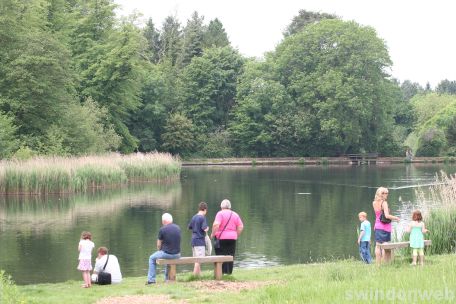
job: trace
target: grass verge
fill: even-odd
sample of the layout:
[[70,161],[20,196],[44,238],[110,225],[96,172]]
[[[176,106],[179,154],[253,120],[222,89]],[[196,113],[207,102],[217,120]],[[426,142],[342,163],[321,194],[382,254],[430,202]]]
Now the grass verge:
[[[456,262],[455,255],[428,256],[424,267],[411,267],[409,259],[397,260],[392,264],[379,267],[372,265],[366,265],[354,260],[348,260],[318,264],[309,264],[264,268],[251,270],[235,269],[233,276],[224,277],[223,282],[212,281],[210,271],[204,273],[202,280],[197,280],[189,274],[178,273],[178,283],[159,283],[149,286],[144,286],[145,278],[127,278],[120,285],[104,286],[96,286],[90,289],[84,289],[80,287],[81,282],[68,282],[56,284],[45,284],[21,286],[17,287],[30,303],[78,303],[95,303],[102,298],[131,295],[142,296],[146,295],[167,296],[172,303],[352,303],[392,302],[401,303],[453,303],[456,299],[456,277],[454,273]],[[134,304],[133,298],[129,297],[125,303]]]

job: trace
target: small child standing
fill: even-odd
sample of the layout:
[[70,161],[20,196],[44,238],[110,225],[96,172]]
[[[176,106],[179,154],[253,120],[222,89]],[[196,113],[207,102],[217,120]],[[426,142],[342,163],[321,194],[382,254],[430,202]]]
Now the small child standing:
[[91,232],[83,231],[81,235],[81,240],[80,240],[78,249],[79,251],[79,263],[77,269],[81,271],[83,276],[84,284],[80,287],[87,288],[91,287],[91,281],[90,272],[92,269],[91,258],[91,254],[92,250],[96,245],[91,241],[92,237]]
[[358,215],[361,223],[360,227],[360,231],[358,239],[359,251],[362,258],[365,263],[370,264],[372,260],[370,250],[371,229],[371,225],[369,221],[367,220],[367,216],[366,212],[360,212]]
[[422,234],[429,232],[425,227],[422,216],[421,212],[419,210],[415,210],[412,215],[412,221],[405,230],[410,233],[410,246],[412,249],[412,264],[413,266],[417,265],[417,259],[419,255],[419,261],[420,265],[424,265],[424,235]]

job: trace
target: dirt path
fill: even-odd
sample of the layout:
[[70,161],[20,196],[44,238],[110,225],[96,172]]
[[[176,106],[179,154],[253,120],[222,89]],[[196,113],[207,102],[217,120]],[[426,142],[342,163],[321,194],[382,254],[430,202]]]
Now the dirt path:
[[[247,290],[254,289],[269,285],[276,284],[280,282],[264,281],[234,282],[219,281],[195,281],[188,284],[200,292],[206,294],[210,292],[239,292],[243,290]],[[184,300],[176,300],[172,299],[167,295],[132,295],[130,296],[108,297],[100,300],[95,304],[148,304],[152,303],[169,304],[188,304],[188,301]]]

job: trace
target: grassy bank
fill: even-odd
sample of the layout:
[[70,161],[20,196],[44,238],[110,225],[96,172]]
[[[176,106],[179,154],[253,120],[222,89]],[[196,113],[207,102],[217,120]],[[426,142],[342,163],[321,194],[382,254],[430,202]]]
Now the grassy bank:
[[[96,286],[90,289],[82,289],[79,282],[68,282],[56,284],[47,284],[19,286],[19,290],[27,299],[28,303],[66,303],[70,304],[95,303],[102,298],[131,295],[140,296],[151,295],[157,297],[169,296],[169,301],[161,301],[167,303],[338,303],[400,302],[405,303],[454,303],[456,299],[456,277],[454,273],[456,262],[455,255],[429,256],[424,267],[410,267],[408,259],[397,261],[393,264],[380,267],[373,265],[365,265],[358,261],[349,260],[319,264],[298,265],[247,270],[236,268],[233,277],[227,277],[221,282],[212,281],[210,273],[206,272],[202,281],[194,281],[189,274],[178,273],[178,282],[169,284],[161,282],[152,286],[144,286],[145,277],[137,278],[126,278],[122,284],[114,286]],[[131,296],[126,302],[133,304],[135,299]],[[111,303],[126,303],[124,302],[114,302],[111,298]]]
[[0,161],[0,193],[13,194],[32,194],[74,192],[83,192],[89,189],[119,185],[135,181],[164,181],[174,179],[179,176],[181,167],[180,161],[169,154],[157,153],[122,155],[113,153],[108,155],[79,157],[56,157],[48,158],[40,157],[22,161]]

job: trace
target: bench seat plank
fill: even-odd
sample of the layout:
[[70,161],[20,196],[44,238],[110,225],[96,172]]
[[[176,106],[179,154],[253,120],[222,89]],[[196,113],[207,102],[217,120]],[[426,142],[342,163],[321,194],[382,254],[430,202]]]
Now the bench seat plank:
[[184,264],[205,263],[214,263],[229,262],[233,262],[233,256],[227,256],[219,255],[217,256],[193,257],[183,257],[176,259],[157,259],[157,264],[162,265],[179,265]]
[[[389,243],[379,244],[379,248],[387,250],[395,249],[406,248],[410,246],[410,242],[396,242],[394,243]],[[425,240],[424,243],[425,246],[429,246],[432,244],[431,240]]]

